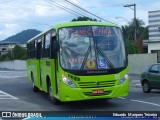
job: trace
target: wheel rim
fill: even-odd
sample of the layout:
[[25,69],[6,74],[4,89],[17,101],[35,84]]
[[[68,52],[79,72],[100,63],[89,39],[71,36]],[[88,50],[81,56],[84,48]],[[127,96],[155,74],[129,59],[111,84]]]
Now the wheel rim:
[[146,83],[144,83],[143,88],[144,91],[148,91],[148,84]]

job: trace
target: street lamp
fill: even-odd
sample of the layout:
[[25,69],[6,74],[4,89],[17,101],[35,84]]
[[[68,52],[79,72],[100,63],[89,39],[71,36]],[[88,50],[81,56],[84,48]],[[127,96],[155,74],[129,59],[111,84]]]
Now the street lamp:
[[158,26],[158,30],[160,31],[160,26]]
[[[123,17],[118,17],[120,16],[114,18],[118,19],[120,19],[118,18],[123,19],[129,23],[132,22],[127,19]],[[128,31],[129,32],[133,31],[132,30],[132,29]]]
[[128,22],[130,22],[130,21],[123,17],[114,17],[117,19],[121,18],[122,19],[123,19]]

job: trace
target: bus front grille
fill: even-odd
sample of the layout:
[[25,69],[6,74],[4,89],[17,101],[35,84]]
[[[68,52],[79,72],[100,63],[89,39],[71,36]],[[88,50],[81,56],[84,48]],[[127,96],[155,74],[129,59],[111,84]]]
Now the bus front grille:
[[99,94],[95,94],[91,92],[83,92],[84,95],[89,96],[99,96],[108,95],[113,91],[109,90],[111,91],[104,91],[104,93]]
[[78,86],[81,88],[97,88],[106,87],[110,87],[115,86],[116,80],[107,80],[109,81],[105,81],[91,82],[78,82]]

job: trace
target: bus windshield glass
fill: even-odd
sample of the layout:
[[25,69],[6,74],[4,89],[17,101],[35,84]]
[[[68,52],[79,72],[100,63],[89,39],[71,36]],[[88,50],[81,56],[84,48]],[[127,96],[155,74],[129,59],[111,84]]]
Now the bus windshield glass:
[[106,26],[80,26],[76,27],[72,27],[60,28],[58,33],[59,37],[60,51],[60,62],[61,66],[63,69],[74,70],[99,70],[112,69],[121,68],[126,66],[126,56],[123,38],[122,35],[120,28],[116,27]]

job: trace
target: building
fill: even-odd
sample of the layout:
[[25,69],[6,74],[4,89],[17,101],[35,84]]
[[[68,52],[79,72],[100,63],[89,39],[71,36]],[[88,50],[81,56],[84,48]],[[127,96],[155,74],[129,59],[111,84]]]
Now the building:
[[22,46],[20,47],[26,48],[26,44],[21,44],[14,42],[0,42],[0,55],[6,54],[9,52],[7,51],[12,51],[13,48],[17,45]]
[[142,47],[143,45],[143,53],[148,53],[148,41],[150,40],[143,40]]
[[157,61],[160,62],[160,10],[156,10],[158,11],[150,11],[148,12],[149,28],[149,34],[148,49],[148,53],[157,53]]

